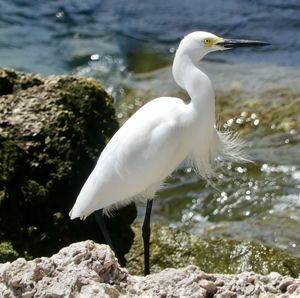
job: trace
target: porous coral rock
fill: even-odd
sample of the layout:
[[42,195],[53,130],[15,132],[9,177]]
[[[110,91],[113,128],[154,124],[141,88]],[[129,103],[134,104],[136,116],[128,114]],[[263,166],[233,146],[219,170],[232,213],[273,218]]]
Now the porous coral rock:
[[87,298],[92,297],[173,297],[190,297],[199,298],[214,297],[218,298],[225,297],[300,297],[300,279],[287,278],[277,273],[273,273],[263,276],[249,271],[234,275],[210,274],[205,273],[195,266],[189,266],[178,269],[166,269],[158,273],[149,275],[145,277],[130,275],[126,269],[121,268],[109,246],[96,244],[92,240],[76,243],[62,249],[56,254],[49,258],[41,257],[28,262],[21,258],[11,263],[0,264],[0,292],[4,298],[25,297],[83,297]]

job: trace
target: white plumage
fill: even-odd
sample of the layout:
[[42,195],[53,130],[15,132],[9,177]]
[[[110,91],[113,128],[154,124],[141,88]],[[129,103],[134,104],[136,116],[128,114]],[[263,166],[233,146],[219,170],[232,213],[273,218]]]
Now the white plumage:
[[198,173],[206,178],[212,175],[212,164],[218,155],[225,155],[236,159],[240,159],[240,144],[228,134],[222,134],[215,129],[215,98],[211,80],[198,68],[198,63],[204,55],[212,51],[226,49],[225,40],[207,32],[195,32],[188,35],[182,40],[176,53],[173,65],[173,76],[178,85],[185,89],[189,95],[191,102],[185,103],[182,99],[171,97],[162,97],[152,100],[136,112],[116,133],[102,152],[96,165],[83,187],[70,214],[71,219],[78,217],[84,218],[96,210],[103,208],[108,209],[126,204],[131,200],[140,197],[147,199],[152,198],[163,180],[174,171],[177,166],[186,158],[190,158],[194,163]]

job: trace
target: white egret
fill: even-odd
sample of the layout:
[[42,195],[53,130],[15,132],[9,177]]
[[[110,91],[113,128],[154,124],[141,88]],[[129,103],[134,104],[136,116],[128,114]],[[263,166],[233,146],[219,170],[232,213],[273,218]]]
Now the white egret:
[[237,160],[242,159],[239,142],[229,134],[218,131],[215,126],[215,98],[213,86],[208,76],[199,69],[198,62],[207,54],[214,51],[239,47],[268,45],[266,43],[257,41],[224,39],[210,33],[198,31],[189,34],[181,41],[175,56],[172,70],[175,81],[182,88],[186,90],[190,98],[188,103],[177,97],[163,97],[157,98],[147,103],[128,119],[112,138],[102,152],[94,169],[85,183],[70,213],[71,220],[78,217],[84,219],[93,212],[99,209],[107,210],[127,204],[138,197],[147,200],[147,204],[143,230],[145,265],[145,274],[149,274],[149,255],[150,217],[153,199],[163,180],[174,171],[183,160],[190,159],[193,163],[198,174],[205,178],[211,177],[214,173],[212,165],[218,155]]

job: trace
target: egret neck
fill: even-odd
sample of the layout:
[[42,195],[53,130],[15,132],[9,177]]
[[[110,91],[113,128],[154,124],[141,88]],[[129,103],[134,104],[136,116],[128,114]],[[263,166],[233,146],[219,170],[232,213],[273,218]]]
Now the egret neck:
[[193,109],[198,113],[198,116],[206,114],[213,115],[212,123],[209,124],[214,126],[215,104],[215,97],[213,88],[212,83],[208,76],[198,67],[199,62],[208,52],[199,50],[196,55],[191,55],[191,53],[188,53],[183,44],[183,47],[179,47],[176,53],[173,64],[172,71],[175,82],[182,88],[186,90],[191,100],[190,104]]

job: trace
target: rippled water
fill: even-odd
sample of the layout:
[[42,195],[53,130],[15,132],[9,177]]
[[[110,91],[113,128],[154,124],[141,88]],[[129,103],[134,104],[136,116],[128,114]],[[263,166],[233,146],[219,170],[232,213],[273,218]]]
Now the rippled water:
[[174,225],[178,225],[207,236],[224,236],[229,238],[258,240],[273,246],[287,248],[300,257],[299,249],[300,241],[299,230],[300,214],[299,210],[300,204],[299,190],[300,166],[289,166],[269,164],[257,162],[253,165],[236,165],[228,164],[224,166],[224,174],[220,175],[219,180],[213,187],[196,178],[193,174],[182,171],[175,174],[170,180],[170,184],[161,192],[160,197],[166,199],[159,202],[157,212],[160,220],[166,221],[166,219]]
[[101,57],[108,55],[115,57],[123,57],[125,63],[140,52],[157,53],[167,56],[169,49],[174,48],[185,33],[195,30],[207,30],[223,36],[252,38],[266,40],[272,43],[272,47],[262,49],[254,53],[250,50],[244,50],[239,52],[214,55],[215,59],[225,59],[252,60],[289,65],[300,64],[299,54],[300,44],[299,32],[300,22],[300,5],[298,0],[291,0],[287,1],[279,0],[274,1],[248,0],[243,1],[233,0],[224,1],[220,0],[204,0],[200,2],[196,0],[184,1],[177,0],[165,1],[154,0],[141,3],[137,0],[121,1],[114,0],[108,1],[91,0],[83,1],[75,0],[69,1],[51,0],[53,1],[0,0],[0,64],[30,71],[48,74],[68,72],[89,62],[92,54],[97,54]]
[[[76,0],[68,1],[54,0],[50,1],[0,0],[0,65],[45,74],[74,73],[98,78],[117,99],[118,112],[121,119],[130,114],[152,95],[174,92],[174,87],[169,72],[155,73],[149,72],[171,63],[176,45],[185,33],[195,30],[207,30],[222,36],[234,38],[250,38],[269,41],[272,46],[254,51],[247,49],[210,55],[204,67],[212,78],[218,90],[238,90],[255,96],[265,90],[281,88],[300,92],[300,2],[296,0],[284,0],[264,1],[260,0],[168,1],[155,0],[142,2],[136,0],[122,1]],[[218,236],[242,239],[252,239],[287,249],[299,256],[300,236],[300,207],[299,185],[300,178],[299,131],[294,131],[291,136],[287,134],[277,134],[268,130],[262,135],[248,134],[249,155],[256,163],[243,165],[223,164],[223,172],[213,186],[207,185],[188,170],[181,169],[168,179],[168,183],[158,196],[165,200],[157,200],[154,210],[155,219],[184,227],[198,233],[212,237]],[[135,96],[124,105],[124,98],[138,91],[139,96]],[[260,126],[259,119],[253,119],[253,125]]]

